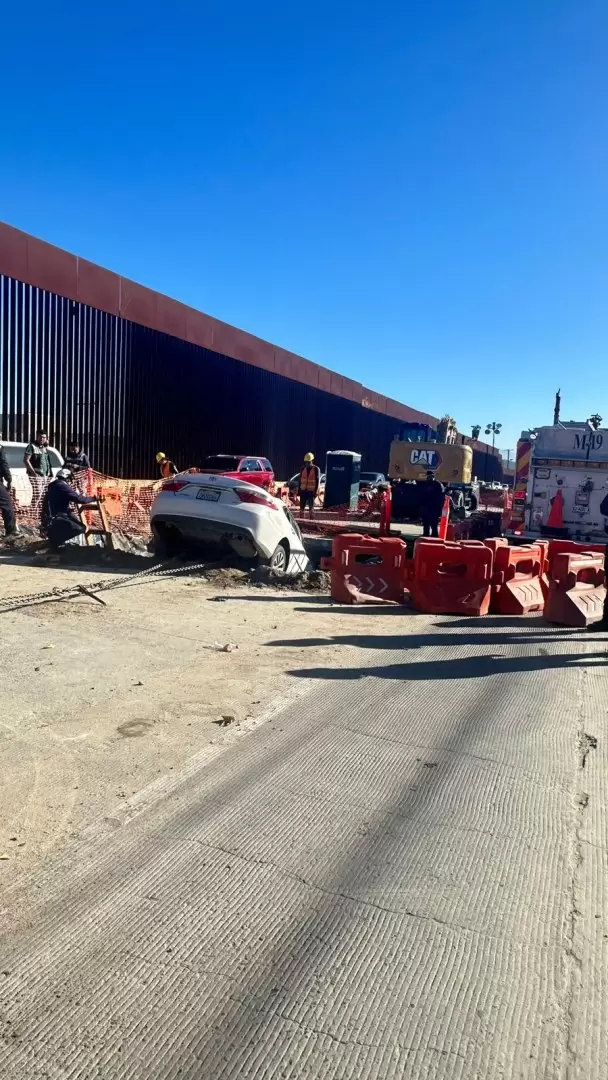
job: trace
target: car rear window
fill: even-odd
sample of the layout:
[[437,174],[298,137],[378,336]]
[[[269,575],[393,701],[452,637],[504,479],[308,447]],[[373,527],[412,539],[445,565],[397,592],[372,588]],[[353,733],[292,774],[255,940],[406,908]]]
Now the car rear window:
[[24,458],[25,446],[21,447],[13,447],[4,445],[3,448],[8,465],[10,469],[24,468]]
[[265,458],[264,458],[260,460],[264,469],[270,472],[274,471],[273,470],[272,466],[269,460]]
[[237,456],[223,455],[214,455],[204,459],[201,467],[201,471],[214,470],[229,472],[234,472],[238,470],[239,465],[241,458]]
[[360,481],[363,482],[373,483],[377,481],[379,477],[379,473],[365,472],[360,473]]

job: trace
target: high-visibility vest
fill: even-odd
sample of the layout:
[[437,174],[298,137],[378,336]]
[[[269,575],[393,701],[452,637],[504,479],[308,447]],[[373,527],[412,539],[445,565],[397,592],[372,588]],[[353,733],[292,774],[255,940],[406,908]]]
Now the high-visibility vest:
[[306,466],[301,470],[300,477],[300,491],[305,492],[310,492],[315,493],[318,487],[318,470],[316,466],[312,465],[310,467]]
[[165,459],[161,464],[160,469],[162,478],[169,478],[178,471],[177,470],[173,462],[169,459]]

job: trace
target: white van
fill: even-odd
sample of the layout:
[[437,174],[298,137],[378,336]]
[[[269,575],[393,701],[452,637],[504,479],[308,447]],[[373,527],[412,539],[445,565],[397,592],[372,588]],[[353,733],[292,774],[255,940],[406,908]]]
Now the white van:
[[[1,445],[11,472],[18,506],[26,507],[31,505],[33,497],[32,487],[24,463],[24,457],[26,449],[29,443],[21,442],[13,442],[0,440]],[[58,470],[64,465],[64,459],[56,448],[49,446],[48,448],[53,476],[57,475]]]

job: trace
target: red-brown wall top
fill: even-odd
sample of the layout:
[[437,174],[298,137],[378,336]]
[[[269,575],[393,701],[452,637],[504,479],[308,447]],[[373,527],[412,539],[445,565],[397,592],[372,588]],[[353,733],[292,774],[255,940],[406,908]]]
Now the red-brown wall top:
[[402,421],[421,422],[436,427],[437,418],[379,394],[354,381],[152,290],[0,222],[0,274],[46,290],[250,364],[331,393]]

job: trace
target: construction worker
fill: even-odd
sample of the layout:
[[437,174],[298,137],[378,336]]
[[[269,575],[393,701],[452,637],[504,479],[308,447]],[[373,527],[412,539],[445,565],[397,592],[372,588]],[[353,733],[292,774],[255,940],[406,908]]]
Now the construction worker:
[[179,471],[174,463],[168,458],[164,452],[158,452],[156,455],[156,461],[159,465],[161,477],[165,479],[169,478],[174,475]]
[[33,496],[31,508],[33,512],[39,511],[41,506],[46,487],[52,478],[52,471],[50,455],[48,449],[48,437],[44,429],[39,429],[34,440],[27,445],[23,459],[27,475],[32,487]]
[[73,485],[73,475],[70,469],[64,467],[58,471],[56,478],[49,483],[44,499],[42,517],[42,525],[52,546],[57,547],[72,538],[81,535],[85,532],[85,526],[72,508],[73,504],[85,506],[90,506],[97,503],[97,499],[80,493]]
[[87,470],[91,468],[90,462],[87,454],[81,448],[80,441],[73,435],[68,444],[68,450],[65,459],[65,466],[74,473],[80,470]]
[[3,519],[6,537],[17,535],[19,534],[19,530],[16,524],[15,511],[11,493],[12,489],[12,476],[4,450],[0,443],[0,510]]
[[318,493],[320,481],[320,470],[314,463],[314,455],[309,452],[304,455],[304,465],[300,473],[298,493],[300,500],[300,510],[302,514],[308,508],[309,516],[312,520],[315,500]]
[[423,527],[423,536],[438,537],[438,528],[444,500],[444,492],[442,484],[436,480],[433,472],[429,470],[426,475],[426,480],[419,485],[420,507],[420,515]]

